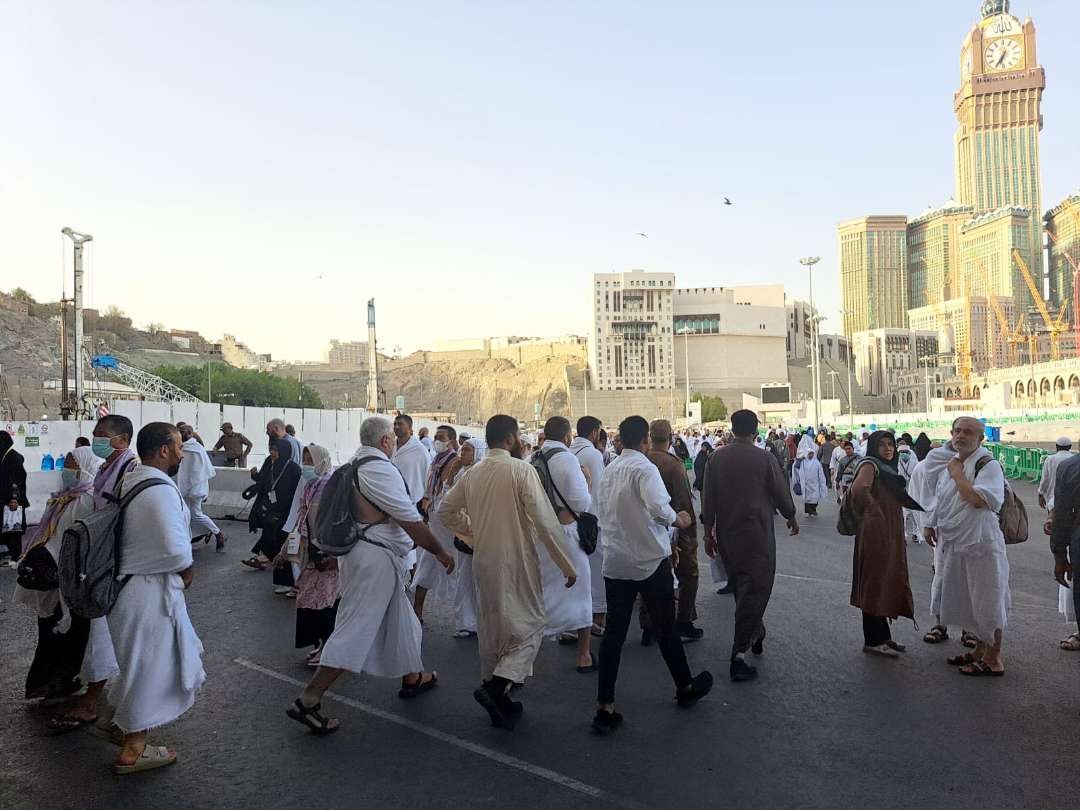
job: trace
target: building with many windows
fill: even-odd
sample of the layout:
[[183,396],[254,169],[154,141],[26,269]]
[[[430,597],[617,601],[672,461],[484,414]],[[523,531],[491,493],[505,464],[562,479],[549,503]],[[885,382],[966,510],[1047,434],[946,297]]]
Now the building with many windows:
[[[961,227],[961,276],[959,284],[954,284],[953,297],[973,296],[978,297],[992,296],[1011,299],[1021,313],[1035,303],[1028,283],[1024,278],[1024,272],[1014,258],[1015,250],[1025,259],[1030,254],[1029,233],[1029,210],[1017,207],[1005,207],[980,215]],[[1028,274],[1032,284],[1041,288],[1041,277],[1032,275],[1029,264]]]
[[673,324],[672,300],[674,289],[674,274],[634,270],[624,273],[593,274],[594,319],[589,344],[592,388],[603,391],[669,389],[674,387]]
[[870,396],[889,396],[895,410],[901,401],[897,395],[899,377],[936,357],[939,349],[937,330],[891,329],[877,329],[858,332],[853,335],[854,350],[856,359],[855,368],[856,377],[863,391]]
[[843,222],[838,226],[840,266],[844,315],[844,333],[850,335],[862,331],[885,328],[906,328],[908,303],[907,252],[907,217],[899,216],[868,216]]
[[951,201],[943,207],[927,211],[909,222],[907,232],[907,255],[909,302],[908,307],[912,309],[939,303],[953,296],[951,288],[959,277],[960,269],[961,240],[960,235],[962,226],[974,217],[974,209],[970,206],[963,206]]
[[1049,300],[1056,310],[1066,305],[1069,321],[1075,324],[1077,320],[1077,305],[1080,301],[1077,297],[1076,277],[1080,270],[1080,193],[1068,198],[1048,212],[1043,219],[1048,237],[1048,258]]
[[357,341],[343,342],[336,340],[331,340],[328,355],[328,364],[333,367],[346,369],[366,369],[369,363],[368,352],[369,344],[365,341]]

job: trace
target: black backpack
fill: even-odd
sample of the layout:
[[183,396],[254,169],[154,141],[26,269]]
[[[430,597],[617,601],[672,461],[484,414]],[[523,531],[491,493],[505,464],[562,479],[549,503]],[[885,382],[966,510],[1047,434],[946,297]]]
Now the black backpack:
[[[584,552],[589,556],[595,552],[598,540],[599,529],[598,518],[590,513],[576,513],[569,505],[558,490],[551,477],[548,462],[551,457],[565,451],[562,447],[556,447],[548,451],[539,451],[535,453],[530,463],[536,471],[547,494],[552,507],[557,515],[561,508],[567,510],[574,518],[577,525],[579,544]],[[558,501],[562,504],[560,508]]]

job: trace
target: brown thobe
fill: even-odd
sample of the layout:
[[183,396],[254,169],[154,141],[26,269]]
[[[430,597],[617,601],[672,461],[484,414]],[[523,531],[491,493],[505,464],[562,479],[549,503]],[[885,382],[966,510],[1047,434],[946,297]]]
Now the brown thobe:
[[763,618],[774,585],[776,563],[774,515],[777,510],[788,520],[795,516],[795,507],[784,474],[774,456],[750,443],[738,441],[714,452],[707,463],[702,493],[704,526],[715,530],[719,552],[733,586],[736,604],[733,652],[745,652],[756,639],[764,636]]
[[910,587],[901,501],[886,487],[879,483],[876,470],[872,484],[867,488],[856,482],[850,491],[856,508],[861,514],[854,543],[851,604],[871,616],[891,618],[904,617],[914,619],[913,600]]
[[454,534],[470,536],[478,601],[477,631],[483,682],[495,675],[519,683],[532,674],[532,665],[540,647],[546,623],[540,565],[535,543],[542,542],[553,562],[566,577],[576,576],[573,564],[561,548],[566,534],[535,471],[527,462],[511,457],[507,450],[491,450],[484,460],[470,468],[445,495],[437,511],[439,520]]
[[[671,506],[677,512],[684,511],[690,514],[693,522],[689,527],[678,532],[676,544],[679,552],[679,564],[675,572],[678,580],[677,611],[677,623],[689,623],[696,620],[696,602],[699,580],[698,559],[697,520],[691,492],[684,464],[676,457],[665,451],[652,450],[646,455],[659,470],[666,489],[671,499]],[[639,612],[641,628],[651,627],[648,611],[642,608]]]

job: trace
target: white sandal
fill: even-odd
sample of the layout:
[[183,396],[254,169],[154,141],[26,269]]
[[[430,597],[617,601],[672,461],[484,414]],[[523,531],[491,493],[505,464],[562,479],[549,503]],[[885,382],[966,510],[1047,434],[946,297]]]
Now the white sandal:
[[157,769],[173,764],[177,761],[177,754],[164,746],[158,746],[146,745],[143,751],[135,762],[129,765],[113,764],[113,773],[122,775]]

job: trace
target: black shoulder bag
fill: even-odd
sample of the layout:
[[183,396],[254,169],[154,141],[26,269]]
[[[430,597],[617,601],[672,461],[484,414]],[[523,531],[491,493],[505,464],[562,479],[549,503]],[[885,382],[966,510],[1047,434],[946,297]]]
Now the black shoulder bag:
[[584,512],[579,515],[568,504],[557,488],[551,475],[547,457],[542,452],[540,456],[547,470],[548,479],[555,494],[576,521],[579,544],[583,551],[588,555],[594,554],[597,546],[599,530],[598,518],[594,515]]

